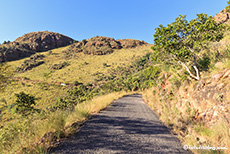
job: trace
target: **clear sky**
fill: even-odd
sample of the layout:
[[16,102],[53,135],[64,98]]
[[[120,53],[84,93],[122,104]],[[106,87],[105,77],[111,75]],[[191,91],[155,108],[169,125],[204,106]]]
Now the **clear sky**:
[[143,40],[149,43],[153,43],[153,35],[156,27],[157,27],[161,24],[166,25],[174,21],[174,19],[180,15],[187,15],[188,20],[195,18],[197,13],[205,13],[213,16],[218,13],[227,6],[227,0],[0,0],[0,44],[5,40],[13,41],[18,37],[30,32],[39,31],[44,31],[46,30],[56,32],[66,35],[76,40],[87,39],[96,36],[105,36],[120,39],[129,38]]

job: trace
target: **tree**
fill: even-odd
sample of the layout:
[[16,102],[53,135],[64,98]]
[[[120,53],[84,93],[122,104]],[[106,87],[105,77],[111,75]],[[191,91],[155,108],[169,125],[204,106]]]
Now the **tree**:
[[[197,80],[201,79],[200,78],[196,60],[199,53],[208,46],[209,42],[215,41],[219,41],[223,37],[222,26],[217,24],[211,16],[208,17],[206,14],[198,14],[196,19],[194,19],[189,22],[186,20],[186,16],[181,15],[172,23],[165,27],[161,25],[157,28],[155,34],[153,35],[154,39],[154,45],[152,48],[155,52],[155,56],[162,58],[162,60],[166,60],[170,59],[178,63],[185,68],[191,77]],[[197,75],[195,75],[190,71],[189,66],[192,65]]]

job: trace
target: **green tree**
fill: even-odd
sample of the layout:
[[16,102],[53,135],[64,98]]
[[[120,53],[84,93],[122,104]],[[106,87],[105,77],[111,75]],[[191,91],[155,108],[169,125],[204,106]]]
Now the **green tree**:
[[[192,78],[199,80],[200,78],[196,60],[199,53],[208,46],[209,43],[213,41],[219,41],[223,36],[222,26],[217,24],[211,16],[208,17],[206,14],[198,14],[196,19],[194,19],[189,22],[187,21],[185,16],[180,15],[174,22],[165,27],[161,25],[157,28],[155,34],[153,35],[154,39],[154,45],[152,48],[155,52],[155,58],[159,58],[162,60],[171,60],[178,63],[185,68]],[[196,73],[195,75],[190,71],[189,66],[193,66]]]

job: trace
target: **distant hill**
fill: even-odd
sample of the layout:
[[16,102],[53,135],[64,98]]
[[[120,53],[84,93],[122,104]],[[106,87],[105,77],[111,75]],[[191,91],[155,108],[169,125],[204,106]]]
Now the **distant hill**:
[[41,31],[39,32],[32,32],[24,35],[16,39],[15,41],[6,43],[1,45],[0,48],[0,62],[2,62],[16,60],[26,57],[30,56],[36,52],[40,52],[45,51],[52,49],[69,45],[74,41],[73,39],[64,35],[58,33],[46,31]]

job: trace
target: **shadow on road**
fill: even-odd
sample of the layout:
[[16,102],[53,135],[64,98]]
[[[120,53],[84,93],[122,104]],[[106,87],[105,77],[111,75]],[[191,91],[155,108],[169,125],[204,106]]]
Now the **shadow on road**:
[[155,113],[147,108],[145,110],[146,104],[140,103],[127,102],[127,100],[137,99],[137,97],[141,99],[138,95],[129,96],[124,97],[118,101],[117,101],[104,111],[99,114],[95,116],[82,127],[80,131],[71,139],[67,140],[57,147],[52,150],[52,153],[186,153],[188,152],[183,150],[178,139],[173,135],[171,135],[169,129],[165,126],[156,118],[152,118],[152,116],[155,116]]

